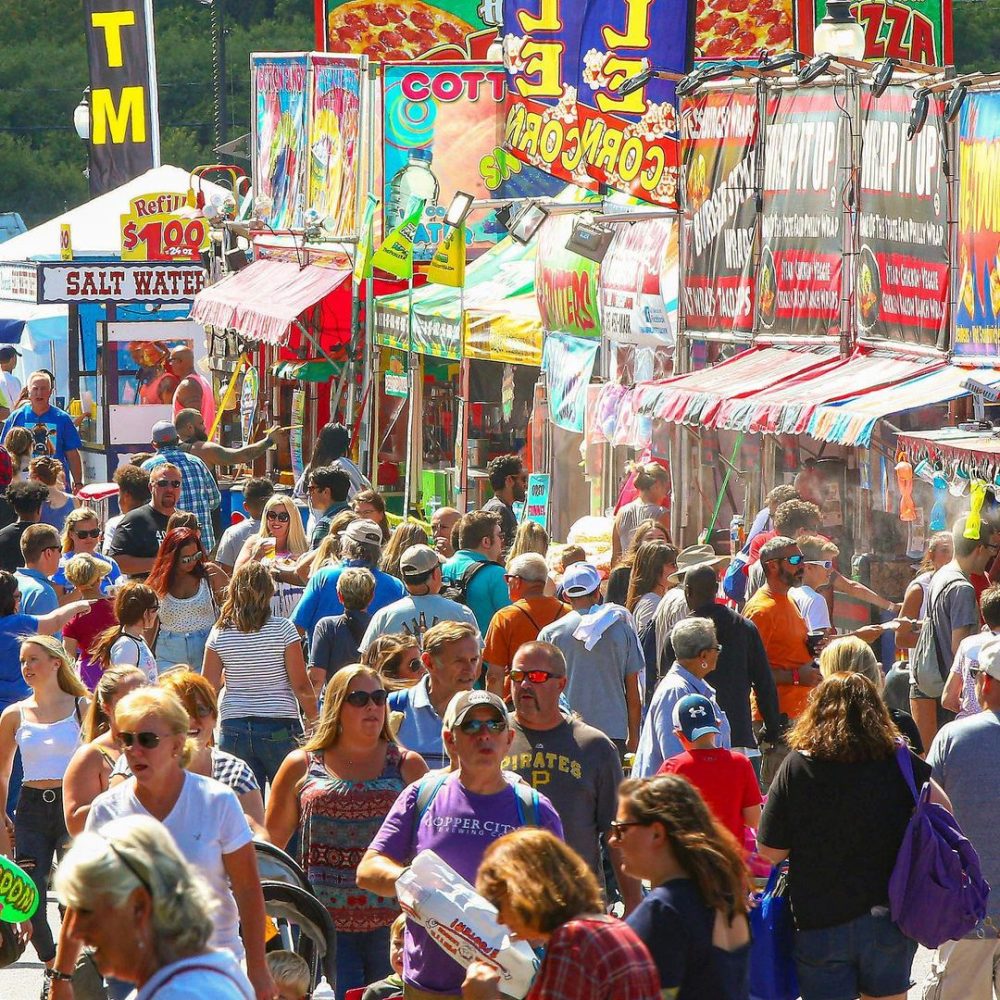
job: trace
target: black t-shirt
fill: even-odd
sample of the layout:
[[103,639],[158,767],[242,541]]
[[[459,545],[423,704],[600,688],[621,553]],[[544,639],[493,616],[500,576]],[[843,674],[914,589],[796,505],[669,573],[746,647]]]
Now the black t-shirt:
[[151,505],[146,504],[131,511],[122,518],[114,532],[109,554],[113,558],[123,555],[139,558],[154,558],[166,533],[169,516],[156,511]]
[[923,754],[925,750],[918,727],[910,714],[893,708],[888,708],[889,715],[915,754]]
[[654,889],[626,920],[648,949],[658,969],[662,990],[678,988],[676,1000],[744,1000],[748,991],[747,982],[749,944],[729,953],[712,945],[715,912],[704,903],[693,879],[682,878],[669,881]]
[[499,515],[501,519],[501,528],[504,551],[508,550],[513,542],[518,526],[517,519],[512,508],[498,497],[494,496],[485,503],[482,509]]
[[25,566],[25,561],[20,546],[21,537],[26,530],[33,522],[27,522],[19,520],[0,529],[0,569],[13,573],[17,569]]
[[[799,929],[825,928],[845,923],[869,912],[875,906],[888,906],[888,882],[915,803],[894,756],[864,763],[844,763],[816,760],[793,750],[781,765],[769,791],[759,830],[758,841],[772,848],[789,850],[789,889],[793,913]],[[918,788],[931,777],[931,767],[911,752],[911,763]]]

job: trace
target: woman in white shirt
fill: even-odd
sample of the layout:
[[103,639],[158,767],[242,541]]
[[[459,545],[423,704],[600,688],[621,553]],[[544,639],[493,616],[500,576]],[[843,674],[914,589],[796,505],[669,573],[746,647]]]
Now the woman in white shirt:
[[156,683],[158,675],[156,660],[146,641],[145,636],[154,632],[157,626],[160,602],[156,593],[147,585],[133,581],[120,586],[115,595],[115,614],[120,624],[105,631],[99,636],[91,650],[91,658],[101,665],[102,670],[120,666],[133,666],[142,671],[151,683]]

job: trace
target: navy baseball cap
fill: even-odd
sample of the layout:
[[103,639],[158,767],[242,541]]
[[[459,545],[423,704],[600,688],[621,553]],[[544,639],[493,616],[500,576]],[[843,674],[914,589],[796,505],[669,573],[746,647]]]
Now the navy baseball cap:
[[688,694],[676,704],[673,714],[673,728],[680,730],[687,739],[692,742],[709,733],[720,734],[721,728],[714,706],[710,700],[699,694]]

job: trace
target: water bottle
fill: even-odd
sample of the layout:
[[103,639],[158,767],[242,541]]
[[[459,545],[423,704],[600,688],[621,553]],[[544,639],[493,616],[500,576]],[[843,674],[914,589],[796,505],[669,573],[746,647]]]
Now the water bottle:
[[430,167],[433,156],[432,149],[410,149],[408,163],[391,178],[389,199],[386,208],[386,223],[389,228],[397,227],[405,218],[412,198],[424,198],[428,208],[437,205],[441,186]]
[[730,536],[731,554],[734,556],[740,551],[745,541],[745,534],[744,519],[742,515],[734,515],[731,520],[729,532]]

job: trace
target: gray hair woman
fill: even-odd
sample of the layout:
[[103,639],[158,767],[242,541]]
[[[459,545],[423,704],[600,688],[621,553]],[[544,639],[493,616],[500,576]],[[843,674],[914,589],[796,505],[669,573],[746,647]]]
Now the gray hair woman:
[[716,700],[715,689],[703,679],[716,669],[720,647],[713,622],[703,618],[687,618],[675,625],[670,636],[676,659],[657,686],[641,729],[635,761],[631,773],[633,777],[649,777],[656,774],[665,761],[687,749],[687,744],[682,742],[681,721],[676,717],[675,708],[684,697],[691,694],[700,694],[712,702],[716,718],[703,720],[703,725],[692,731],[696,733],[703,729],[705,735],[714,728],[717,734],[714,745],[729,748],[731,741],[728,719]]
[[167,829],[150,817],[136,815],[112,821],[99,832],[80,833],[55,873],[55,888],[65,911],[66,934],[90,949],[101,973],[136,984],[141,1000],[170,995],[198,996],[204,1000],[255,1000],[252,986],[229,951],[212,951],[207,945],[212,932],[210,893],[182,856]]

